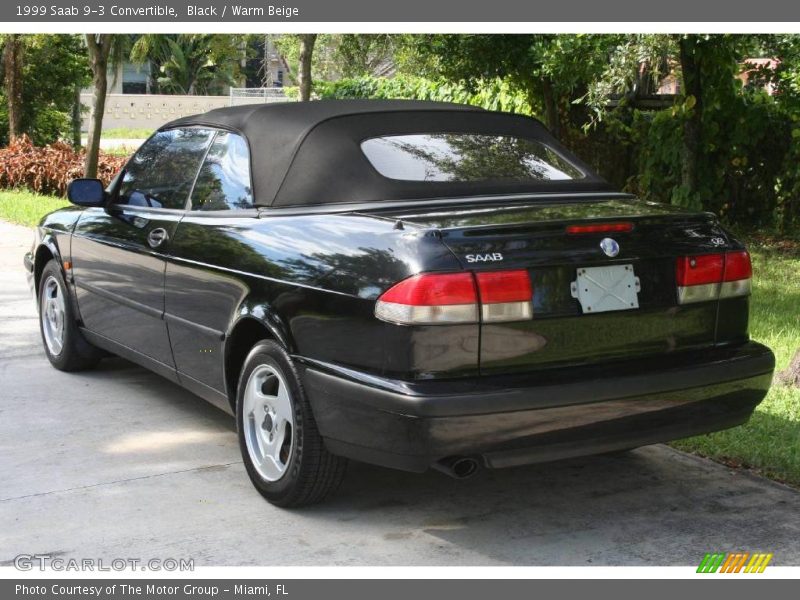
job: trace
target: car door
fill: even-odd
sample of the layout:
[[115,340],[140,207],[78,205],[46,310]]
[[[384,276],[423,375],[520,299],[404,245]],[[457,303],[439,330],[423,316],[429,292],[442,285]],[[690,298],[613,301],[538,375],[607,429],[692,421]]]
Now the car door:
[[86,209],[77,224],[72,238],[71,254],[79,311],[85,328],[173,370],[174,364],[164,318],[164,296],[165,258],[177,226],[184,213],[189,195],[200,165],[214,134],[212,130],[199,128],[178,128],[158,132],[143,145],[127,164],[106,207]]
[[249,151],[245,139],[234,132],[219,131],[206,156],[192,191],[189,207],[174,236],[166,273],[166,319],[177,369],[182,383],[203,395],[197,384],[221,392],[225,392],[222,352],[225,335],[236,309],[249,291],[242,278],[231,272],[230,265],[236,265],[240,270],[258,269],[259,265],[252,262],[262,260],[248,245],[246,236],[258,214],[253,205]]

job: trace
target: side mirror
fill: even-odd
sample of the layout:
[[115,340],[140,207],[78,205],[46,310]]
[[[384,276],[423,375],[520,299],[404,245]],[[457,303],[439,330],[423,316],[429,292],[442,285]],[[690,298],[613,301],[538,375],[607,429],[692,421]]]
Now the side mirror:
[[67,190],[67,197],[71,203],[81,206],[102,206],[105,202],[105,191],[102,182],[97,179],[81,179],[73,179],[69,184]]

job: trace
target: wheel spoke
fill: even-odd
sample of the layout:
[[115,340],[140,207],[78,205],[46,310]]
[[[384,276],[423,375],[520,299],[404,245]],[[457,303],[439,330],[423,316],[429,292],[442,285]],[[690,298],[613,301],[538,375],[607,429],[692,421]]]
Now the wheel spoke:
[[275,412],[284,420],[289,420],[291,413],[291,402],[286,385],[281,384],[278,390],[278,392],[275,398]]
[[263,406],[265,403],[270,405],[274,403],[276,399],[276,396],[265,394],[257,389],[253,395],[257,399],[257,403]]
[[[271,448],[268,439],[261,435],[257,435],[259,455],[259,460],[262,466],[271,460]],[[257,423],[255,427],[260,428],[260,423]]]

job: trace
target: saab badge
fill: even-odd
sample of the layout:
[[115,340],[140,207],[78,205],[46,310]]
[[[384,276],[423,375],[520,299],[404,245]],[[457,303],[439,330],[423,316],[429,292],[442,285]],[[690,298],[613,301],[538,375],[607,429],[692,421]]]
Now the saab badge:
[[620,248],[619,244],[615,240],[611,238],[604,238],[600,243],[600,247],[607,257],[615,257],[619,254]]

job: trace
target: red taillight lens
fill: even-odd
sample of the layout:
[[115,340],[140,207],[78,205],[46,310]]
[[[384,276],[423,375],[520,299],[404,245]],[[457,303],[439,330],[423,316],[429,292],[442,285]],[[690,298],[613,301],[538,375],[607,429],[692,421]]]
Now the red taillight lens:
[[684,304],[743,296],[750,294],[752,271],[749,254],[745,251],[736,251],[723,254],[713,254],[678,258],[676,262],[676,282],[678,289],[678,302]]
[[474,323],[479,321],[479,307],[482,320],[486,322],[501,322],[525,320],[532,317],[532,298],[533,292],[528,272],[523,270],[478,273],[424,274],[415,276],[400,282],[385,292],[376,302],[375,315],[385,321],[401,324],[429,324]]
[[747,251],[741,251],[737,252],[730,252],[725,255],[725,267],[723,280],[727,282],[752,278],[752,269],[750,256]]
[[678,286],[689,286],[721,282],[724,268],[724,254],[710,254],[704,255],[678,258],[676,265],[676,280]]
[[451,274],[425,274],[414,276],[400,282],[385,292],[381,297],[382,301],[387,302],[419,306],[473,304],[477,302],[477,298],[473,276],[469,273],[455,273]]
[[526,270],[507,270],[509,271],[482,272],[476,273],[481,305],[481,314],[483,322],[505,322],[527,320],[532,318],[533,312],[532,298],[533,292],[530,278]]
[[566,228],[567,233],[571,235],[582,234],[621,232],[630,232],[633,228],[633,224],[629,222],[618,222],[616,223],[601,223],[582,225],[571,225]]
[[453,273],[449,274],[421,274],[402,281],[385,292],[376,303],[375,316],[382,320],[399,324],[439,324],[474,323],[478,321],[478,300],[474,279],[471,273]]
[[509,302],[530,301],[532,297],[532,288],[529,274],[524,270],[511,270],[507,271],[485,272],[476,273],[480,299],[483,304],[504,303]]

